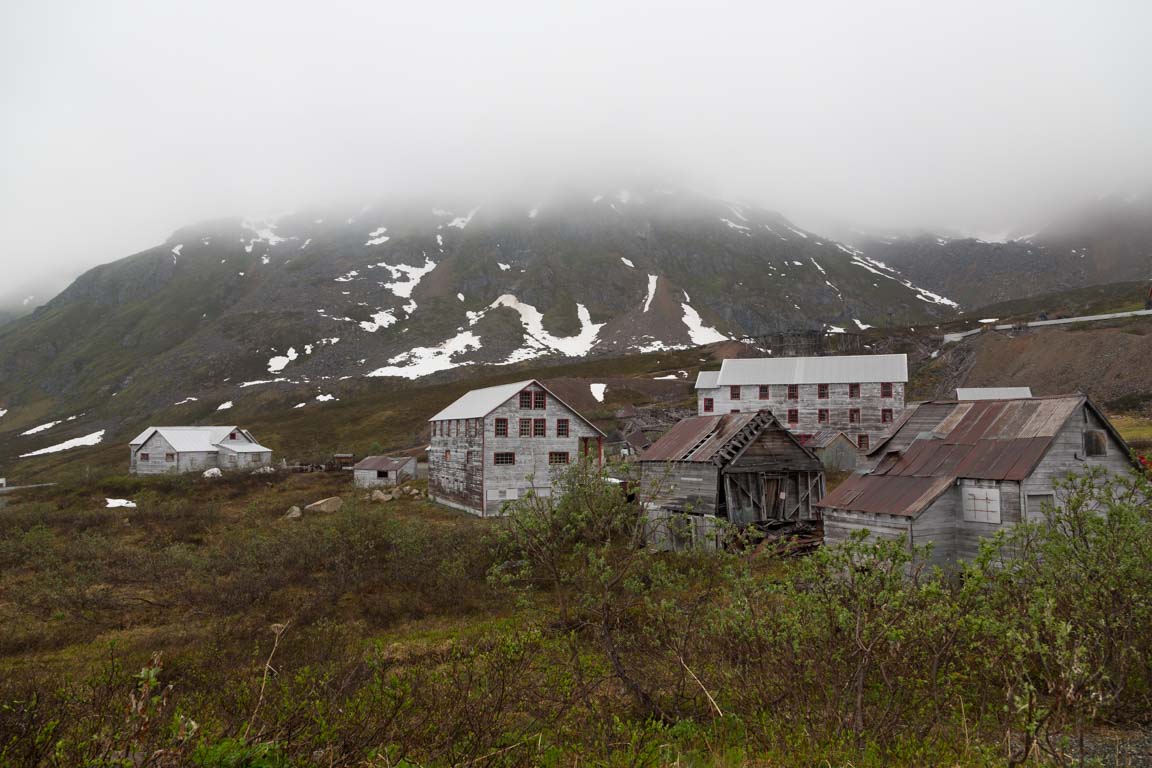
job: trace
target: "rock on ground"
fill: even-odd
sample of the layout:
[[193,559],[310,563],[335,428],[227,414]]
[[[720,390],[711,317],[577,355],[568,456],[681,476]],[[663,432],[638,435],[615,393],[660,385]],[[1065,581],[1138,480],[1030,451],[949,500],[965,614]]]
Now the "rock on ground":
[[306,506],[305,509],[309,511],[326,512],[337,512],[343,507],[343,499],[339,497],[329,497],[313,503]]

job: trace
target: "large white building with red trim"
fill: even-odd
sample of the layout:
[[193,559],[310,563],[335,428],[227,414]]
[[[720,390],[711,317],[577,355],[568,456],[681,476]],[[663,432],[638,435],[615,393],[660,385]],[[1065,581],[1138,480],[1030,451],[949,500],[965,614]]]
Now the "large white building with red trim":
[[696,384],[699,415],[751,412],[767,409],[790,431],[804,442],[813,435],[825,431],[842,431],[863,451],[892,429],[905,407],[905,386],[908,380],[907,356],[903,354],[731,359],[724,360],[719,371],[700,371]]
[[555,473],[584,456],[602,457],[604,433],[539,381],[531,380],[472,390],[430,419],[429,492],[438,503],[483,516],[499,515],[504,504],[532,492],[540,496],[550,495]]

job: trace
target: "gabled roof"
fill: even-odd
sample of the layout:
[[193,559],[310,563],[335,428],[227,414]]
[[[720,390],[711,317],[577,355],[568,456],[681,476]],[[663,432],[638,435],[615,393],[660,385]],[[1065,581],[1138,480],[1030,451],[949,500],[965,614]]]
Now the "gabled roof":
[[214,452],[218,450],[218,445],[226,442],[229,435],[233,432],[242,433],[252,443],[237,443],[229,445],[229,449],[238,452],[270,452],[271,449],[257,444],[250,433],[236,426],[166,426],[148,428],[130,442],[130,447],[139,447],[158,432],[177,452]]
[[687,418],[681,421],[649,447],[637,460],[641,462],[660,462],[665,461],[715,464],[721,466],[729,462],[766,429],[777,429],[810,458],[818,461],[812,453],[802,446],[790,432],[782,427],[769,410],[760,411],[717,415],[703,415]]
[[847,434],[842,431],[836,430],[821,430],[813,435],[803,442],[805,446],[811,449],[820,449],[828,446],[837,440],[842,439],[855,447],[855,443]]
[[[903,354],[876,355],[726,359],[712,387],[735,385],[883,382],[908,382],[907,356]],[[697,388],[701,388],[701,380],[698,376]]]
[[914,413],[884,442],[890,446],[872,472],[854,475],[817,504],[821,507],[915,518],[959,478],[1018,481],[1029,477],[1049,450],[1057,434],[1083,404],[1094,412],[1117,441],[1124,442],[1105,417],[1083,395],[1042,398],[921,403]]
[[711,389],[719,386],[718,381],[721,371],[705,371],[701,370],[698,374],[695,386],[696,389]]
[[353,466],[353,470],[388,471],[396,471],[401,470],[411,461],[415,459],[407,458],[395,459],[387,456],[370,456],[363,459]]
[[478,389],[469,391],[428,420],[437,421],[459,419],[483,418],[528,387],[532,385],[538,386],[563,405],[603,437],[604,433],[577,410],[537,379],[524,381]]
[[956,388],[956,399],[960,401],[1016,399],[1032,398],[1030,387],[970,387],[970,388]]

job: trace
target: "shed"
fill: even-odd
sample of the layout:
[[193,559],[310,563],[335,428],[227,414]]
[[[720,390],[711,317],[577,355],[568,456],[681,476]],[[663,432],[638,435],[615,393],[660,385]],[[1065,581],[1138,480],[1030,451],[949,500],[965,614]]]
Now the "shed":
[[358,487],[394,486],[416,476],[416,457],[402,457],[370,456],[361,460],[353,466],[354,484]]
[[1132,462],[1126,443],[1100,410],[1083,395],[1016,399],[926,402],[910,407],[895,430],[867,455],[865,467],[820,501],[827,544],[845,540],[853,531],[867,530],[871,536],[905,540],[910,547],[933,543],[932,561],[942,565],[976,556],[981,539],[1020,521],[1042,519],[1046,508],[1059,502],[1053,482],[1094,465],[1116,473],[1127,471]]
[[815,504],[824,495],[824,469],[819,459],[805,447],[768,411],[692,417],[681,421],[639,457],[645,492],[650,493],[649,509],[719,518],[739,526],[765,521],[793,521],[817,519]]
[[855,442],[842,431],[834,430],[825,430],[814,434],[811,438],[804,442],[805,446],[819,458],[826,469],[838,471],[851,471],[856,468],[859,450]]

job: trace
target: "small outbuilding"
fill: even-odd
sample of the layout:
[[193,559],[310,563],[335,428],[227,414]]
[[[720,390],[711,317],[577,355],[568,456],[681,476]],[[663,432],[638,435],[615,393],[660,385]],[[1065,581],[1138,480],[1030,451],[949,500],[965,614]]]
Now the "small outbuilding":
[[696,416],[681,421],[637,459],[642,473],[642,492],[650,496],[647,502],[649,519],[655,520],[672,516],[688,516],[685,528],[706,533],[714,527],[710,522],[720,520],[740,526],[770,521],[797,522],[819,519],[816,505],[825,491],[822,462],[798,441],[767,409],[759,412]]
[[835,430],[827,430],[816,433],[803,444],[819,458],[826,469],[843,472],[856,470],[859,451],[857,445],[844,432]]
[[395,458],[383,456],[370,456],[361,460],[353,466],[354,484],[358,487],[394,486],[416,477],[416,457],[403,457]]

